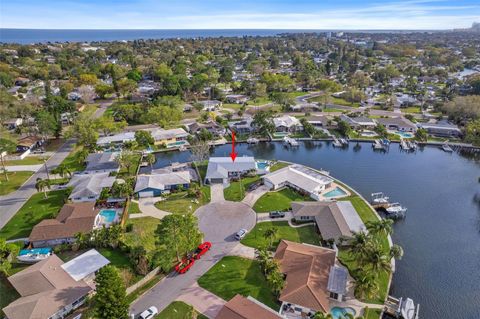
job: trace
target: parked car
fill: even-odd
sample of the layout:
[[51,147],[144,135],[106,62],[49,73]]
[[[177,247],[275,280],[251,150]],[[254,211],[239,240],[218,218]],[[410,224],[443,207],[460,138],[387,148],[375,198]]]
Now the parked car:
[[154,306],[152,306],[140,314],[139,319],[150,319],[154,317],[158,314],[158,309]]
[[258,182],[253,183],[248,187],[247,191],[251,192],[252,191],[256,189],[262,185],[262,181],[258,181]]
[[212,245],[210,242],[205,242],[201,244],[200,244],[194,253],[194,258],[197,260],[201,258],[205,253],[209,251]]
[[235,234],[235,238],[236,240],[240,240],[242,239],[246,236],[247,232],[247,230],[245,229],[241,229]]
[[271,211],[270,213],[269,211],[269,216],[271,219],[280,218],[284,218],[285,216],[285,212],[279,211]]
[[191,257],[183,260],[175,267],[175,271],[180,274],[183,274],[187,272],[192,267],[195,262],[195,258]]

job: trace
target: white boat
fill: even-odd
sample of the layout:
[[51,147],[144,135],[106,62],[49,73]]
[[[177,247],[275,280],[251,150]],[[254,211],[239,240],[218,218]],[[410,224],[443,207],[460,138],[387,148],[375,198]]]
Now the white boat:
[[446,143],[445,142],[442,146],[443,151],[448,152],[453,152],[453,149]]
[[17,258],[18,261],[24,263],[35,263],[45,259],[52,255],[52,251],[51,248],[37,248],[35,249],[27,249],[21,250]]
[[257,138],[251,137],[252,138],[248,138],[247,141],[248,144],[255,144],[259,143],[259,140]]
[[374,150],[385,150],[386,148],[384,144],[379,140],[378,139],[373,142],[372,146]]
[[372,199],[372,203],[375,204],[388,204],[389,197],[387,196],[382,192],[377,192],[379,193],[372,193],[371,195]]
[[299,143],[294,139],[287,136],[285,136],[283,140],[285,146],[288,146],[295,147],[299,146]]
[[342,138],[338,141],[343,145],[348,145],[348,141],[346,139]]
[[333,146],[335,147],[339,147],[339,148],[343,147],[343,143],[341,142],[342,141],[336,138],[334,138],[333,141]]
[[408,209],[402,206],[398,203],[392,203],[386,210],[387,214],[388,214],[396,216],[400,216],[404,214],[407,210]]

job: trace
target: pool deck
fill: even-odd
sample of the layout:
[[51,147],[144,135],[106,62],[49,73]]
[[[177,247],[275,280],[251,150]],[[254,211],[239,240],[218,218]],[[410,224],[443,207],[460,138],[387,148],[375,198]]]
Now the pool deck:
[[[326,201],[330,200],[334,200],[340,198],[347,197],[351,195],[351,193],[346,189],[340,185],[334,182],[332,182],[330,187],[326,188],[320,195],[320,200],[326,200]],[[324,194],[326,194],[338,188],[341,189],[341,190],[346,193],[341,195],[329,197],[324,196]]]

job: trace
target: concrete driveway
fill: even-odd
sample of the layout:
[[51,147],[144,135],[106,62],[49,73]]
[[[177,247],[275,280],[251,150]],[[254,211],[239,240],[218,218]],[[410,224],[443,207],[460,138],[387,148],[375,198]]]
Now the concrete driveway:
[[224,189],[223,184],[212,184],[210,185],[211,197],[211,203],[220,202],[225,201],[224,196]]
[[222,299],[214,294],[202,288],[195,282],[191,287],[185,289],[184,293],[177,299],[186,303],[194,307],[197,311],[206,316],[212,319],[216,317],[226,301]]
[[133,218],[152,217],[159,219],[163,219],[165,216],[170,214],[170,212],[164,211],[159,209],[155,207],[154,203],[158,202],[158,198],[153,197],[149,197],[147,198],[141,198],[138,200],[139,210],[143,213],[137,214],[131,214],[130,213],[129,218]]
[[258,213],[257,216],[257,222],[279,221],[290,221],[293,217],[293,215],[291,211],[285,211],[285,217],[281,218],[275,218],[273,219],[269,217],[269,213]]
[[269,189],[267,186],[263,185],[250,192],[247,192],[244,199],[241,201],[244,203],[251,207],[252,207],[259,198],[269,191]]

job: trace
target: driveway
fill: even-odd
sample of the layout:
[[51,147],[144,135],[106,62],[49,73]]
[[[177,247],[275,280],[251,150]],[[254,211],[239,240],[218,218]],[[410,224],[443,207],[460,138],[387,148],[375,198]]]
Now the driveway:
[[214,294],[202,288],[195,282],[192,286],[185,289],[183,294],[177,299],[186,303],[192,306],[199,312],[209,318],[215,318],[218,314],[220,310],[226,302],[226,301],[222,299]]
[[247,192],[245,197],[242,201],[242,203],[244,203],[251,207],[252,207],[259,198],[269,191],[269,189],[267,186],[263,185],[250,192]]
[[290,221],[293,217],[293,215],[291,211],[285,211],[285,217],[281,218],[275,218],[273,219],[269,217],[269,213],[258,213],[257,216],[257,222],[279,221]]
[[204,274],[223,257],[230,254],[234,251],[239,242],[234,239],[234,235],[239,229],[244,228],[248,230],[252,229],[255,224],[255,212],[247,205],[243,203],[224,201],[207,204],[197,209],[195,213],[199,220],[199,228],[205,235],[205,240],[212,242],[212,247],[210,251],[199,260],[195,262],[194,266],[185,274],[179,275],[174,272],[171,273],[131,305],[129,312],[136,315],[153,305],[161,311],[167,307],[171,302],[186,294],[191,293],[191,288],[203,274]]
[[150,197],[152,198],[149,197],[145,198],[141,198],[138,200],[139,210],[142,212],[138,214],[131,214],[130,213],[129,218],[134,218],[151,217],[159,219],[163,219],[165,216],[170,214],[170,212],[164,211],[157,208],[156,208],[154,204],[158,201],[158,198]]
[[220,202],[225,201],[224,196],[224,189],[223,184],[212,184],[210,185],[211,197],[211,203]]

